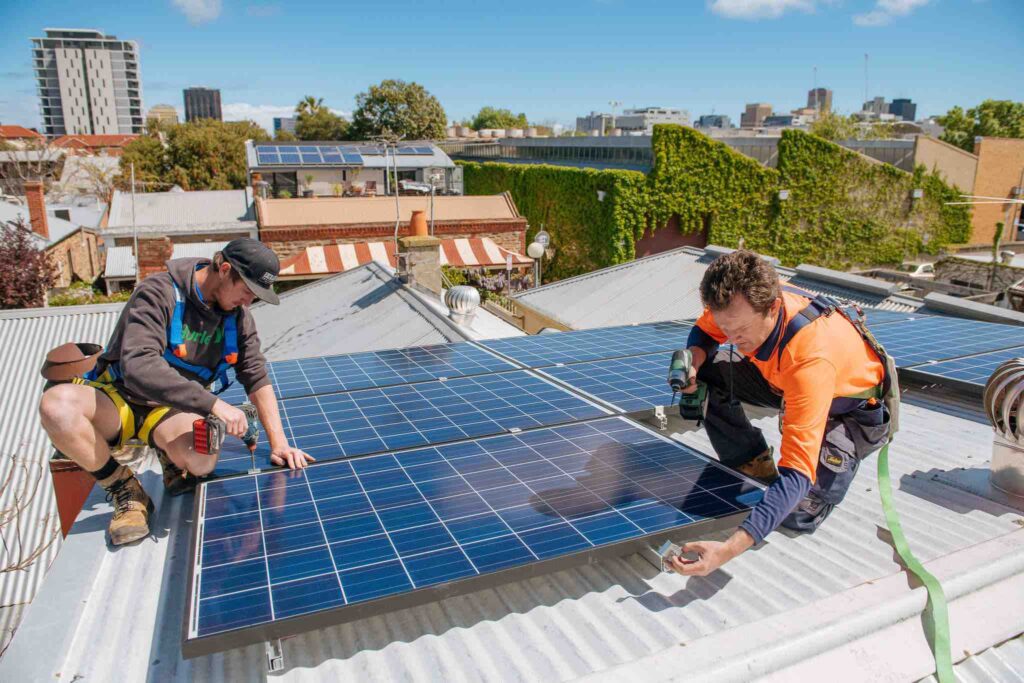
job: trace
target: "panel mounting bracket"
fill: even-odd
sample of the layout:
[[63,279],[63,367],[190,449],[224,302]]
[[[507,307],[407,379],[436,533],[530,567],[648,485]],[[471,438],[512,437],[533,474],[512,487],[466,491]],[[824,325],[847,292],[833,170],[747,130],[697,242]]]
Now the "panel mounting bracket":
[[269,674],[284,670],[284,658],[282,644],[280,639],[275,639],[270,641],[265,641],[265,649],[267,660],[267,670]]
[[653,414],[658,427],[662,431],[666,430],[668,426],[668,419],[663,406],[656,406],[654,409]]

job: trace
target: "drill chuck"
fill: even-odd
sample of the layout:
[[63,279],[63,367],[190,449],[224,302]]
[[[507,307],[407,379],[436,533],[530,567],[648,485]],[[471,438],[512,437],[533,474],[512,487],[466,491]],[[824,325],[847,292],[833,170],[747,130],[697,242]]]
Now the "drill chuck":
[[692,364],[692,353],[687,349],[684,349],[675,351],[671,359],[668,380],[670,386],[674,392],[680,392],[688,386],[690,381],[689,375]]

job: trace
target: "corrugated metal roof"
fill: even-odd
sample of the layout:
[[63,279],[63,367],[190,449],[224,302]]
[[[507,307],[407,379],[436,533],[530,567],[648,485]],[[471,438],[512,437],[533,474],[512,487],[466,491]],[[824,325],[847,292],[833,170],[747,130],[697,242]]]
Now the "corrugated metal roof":
[[109,247],[107,250],[106,263],[104,272],[104,276],[108,278],[131,278],[135,277],[137,273],[137,269],[132,247],[128,246],[121,247]]
[[[46,246],[58,242],[79,229],[80,226],[48,214],[47,221],[49,232],[49,238],[45,239],[36,235],[39,244]],[[0,222],[12,222],[21,217],[27,227],[31,227],[28,208],[6,202],[0,202]]]
[[281,295],[281,306],[257,305],[251,309],[259,331],[263,352],[269,359],[276,360],[460,341],[461,337],[444,317],[430,311],[400,285],[386,269],[373,261],[355,269],[305,285]]
[[[792,610],[900,571],[890,546],[877,530],[884,525],[872,458],[861,471],[846,500],[814,535],[771,534],[767,543],[734,559],[726,568],[707,577],[684,578],[658,572],[640,554],[605,561],[309,633],[283,641],[285,670],[274,677],[281,680],[485,680],[504,681],[569,680],[636,661],[681,643],[700,649],[702,638],[765,618],[785,623]],[[56,565],[56,585],[52,594],[44,592],[28,614],[24,642],[16,640],[4,663],[7,675],[43,679],[199,681],[260,680],[266,675],[264,648],[254,646],[187,661],[180,659],[181,616],[183,612],[190,505],[188,500],[159,497],[158,539],[112,553],[103,546],[104,506],[89,509]],[[896,500],[909,541],[922,561],[929,561],[1019,529],[1020,513],[936,482],[928,472],[984,465],[991,448],[991,429],[984,425],[909,405],[904,409],[902,433],[893,446],[891,462]],[[756,421],[776,447],[779,440],[774,417]],[[677,437],[704,449],[709,446],[703,431]],[[149,491],[160,491],[159,478],[154,470],[143,477]],[[673,672],[634,670],[635,676],[667,677]],[[95,647],[96,632],[117,647]],[[686,671],[684,677],[700,678],[704,671]]]
[[[15,496],[25,494],[24,485],[38,481],[31,502],[23,513],[22,538],[24,548],[35,548],[53,536],[56,507],[47,461],[52,449],[37,417],[37,406],[42,393],[43,381],[39,373],[47,351],[53,347],[70,340],[105,344],[124,304],[101,305],[0,311],[0,361],[0,433],[0,483],[14,472],[12,484],[0,492],[0,509],[6,510],[13,504]],[[0,606],[14,606],[29,602],[41,585],[46,569],[58,553],[60,538],[25,571],[0,574]],[[19,609],[0,609],[0,649],[6,641],[8,630],[17,623]],[[0,545],[0,565],[4,565],[18,551],[15,547]],[[13,537],[8,528],[3,531],[8,544]],[[21,470],[22,463],[29,469]]]
[[[513,297],[517,301],[575,329],[582,329],[620,324],[691,318],[699,316],[702,310],[699,293],[700,281],[713,256],[700,248],[682,247],[528,290]],[[924,303],[920,300],[897,294],[882,296],[804,276],[798,276],[794,269],[777,267],[781,279],[814,293],[830,294],[864,305],[902,311],[916,310]]]
[[[258,199],[258,215],[261,229],[301,225],[336,225],[386,223],[394,225],[396,213],[394,197],[353,197],[349,198],[319,197],[308,199]],[[520,217],[508,193],[496,195],[434,197],[434,221],[485,220],[512,220]],[[429,221],[431,206],[431,197],[402,196],[399,206],[403,222],[408,222],[414,210],[424,211]]]
[[[961,683],[990,683],[995,681],[1010,682],[1024,681],[1024,636],[1013,639],[969,657],[954,667],[956,678]],[[930,683],[938,682],[933,675],[923,680]]]
[[174,243],[171,259],[186,258],[192,258],[190,257],[212,259],[215,253],[222,250],[229,243],[226,241],[212,241],[210,242],[200,242],[178,243]]
[[[139,231],[168,233],[179,232],[195,232],[200,229],[213,230],[233,229],[241,231],[255,227],[255,216],[250,189],[241,190],[141,193],[136,193],[134,201],[134,221]],[[119,234],[131,231],[133,223],[131,192],[115,191],[111,203],[106,233]]]

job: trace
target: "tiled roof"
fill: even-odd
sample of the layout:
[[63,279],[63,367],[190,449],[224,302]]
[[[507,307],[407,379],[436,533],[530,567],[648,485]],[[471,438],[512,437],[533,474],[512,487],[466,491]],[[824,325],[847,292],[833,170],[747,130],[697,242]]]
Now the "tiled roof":
[[0,139],[25,139],[42,140],[44,136],[37,132],[19,125],[0,125]]
[[57,147],[66,147],[79,149],[92,148],[122,147],[141,136],[134,134],[96,135],[77,135],[66,135],[54,140],[53,145]]

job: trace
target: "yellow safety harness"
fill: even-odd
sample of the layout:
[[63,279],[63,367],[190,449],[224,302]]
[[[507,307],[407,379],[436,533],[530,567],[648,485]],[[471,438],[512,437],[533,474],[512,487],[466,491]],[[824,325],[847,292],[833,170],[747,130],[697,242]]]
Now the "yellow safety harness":
[[105,393],[114,404],[120,416],[121,430],[116,448],[133,447],[138,447],[150,445],[150,436],[152,431],[167,414],[171,409],[167,406],[161,406],[153,408],[149,411],[136,432],[136,423],[134,411],[117,391],[112,382],[112,378],[109,372],[105,372],[95,380],[91,380],[78,377],[72,379],[72,383],[92,387]]

